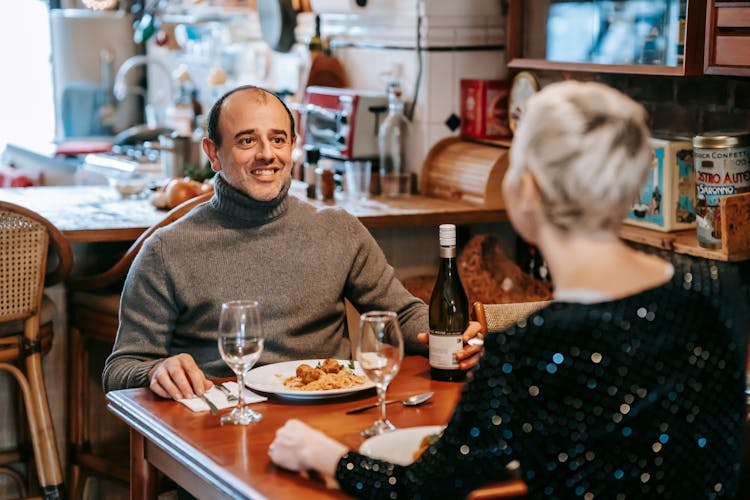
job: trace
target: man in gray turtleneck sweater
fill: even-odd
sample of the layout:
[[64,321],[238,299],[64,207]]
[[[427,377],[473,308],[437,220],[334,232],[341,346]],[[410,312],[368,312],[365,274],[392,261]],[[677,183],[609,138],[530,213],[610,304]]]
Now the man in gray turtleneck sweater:
[[[112,354],[107,359],[103,375],[105,390],[147,386],[161,396],[177,399],[203,393],[212,386],[207,376],[231,376],[231,372],[218,354],[217,331],[221,302],[237,299],[255,299],[260,302],[266,339],[259,365],[302,358],[350,357],[344,298],[348,298],[358,310],[392,310],[398,313],[408,353],[426,353],[426,345],[417,339],[417,334],[428,330],[427,306],[403,287],[374,239],[355,217],[340,209],[318,209],[288,194],[291,178],[291,155],[295,142],[293,119],[287,107],[276,96],[256,87],[239,87],[220,98],[210,111],[204,148],[216,175],[214,197],[176,222],[160,230],[147,240],[131,267],[122,292],[118,333]],[[476,362],[475,348],[468,347],[460,354],[466,367]],[[467,330],[466,339],[476,334],[479,325],[473,322]]]

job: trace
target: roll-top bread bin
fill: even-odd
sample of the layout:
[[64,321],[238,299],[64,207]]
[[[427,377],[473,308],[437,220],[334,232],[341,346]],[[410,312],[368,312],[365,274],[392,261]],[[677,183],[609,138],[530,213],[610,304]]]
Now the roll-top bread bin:
[[471,203],[497,208],[505,208],[501,193],[502,180],[508,167],[508,148],[504,147],[470,141],[457,137],[449,137],[439,141],[429,151],[423,163],[420,178],[420,191],[424,195],[442,198],[459,199]]

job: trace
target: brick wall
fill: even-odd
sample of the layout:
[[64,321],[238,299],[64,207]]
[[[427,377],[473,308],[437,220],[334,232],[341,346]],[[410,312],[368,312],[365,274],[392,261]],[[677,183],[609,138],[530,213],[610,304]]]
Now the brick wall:
[[621,90],[645,106],[649,113],[650,125],[654,135],[665,135],[692,136],[705,131],[736,129],[750,130],[750,78],[714,76],[676,77],[632,75],[547,72],[538,72],[538,76],[542,85],[568,78],[599,81]]

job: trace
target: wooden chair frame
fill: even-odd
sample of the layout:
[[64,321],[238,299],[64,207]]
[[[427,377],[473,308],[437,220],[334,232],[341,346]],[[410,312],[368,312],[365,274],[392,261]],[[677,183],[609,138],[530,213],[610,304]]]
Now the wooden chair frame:
[[[28,294],[28,299],[20,298],[4,314],[0,311],[0,322],[23,320],[23,333],[3,337],[0,343],[0,369],[9,373],[18,383],[24,404],[33,451],[39,485],[45,498],[63,498],[63,479],[42,367],[42,356],[49,348],[52,331],[52,324],[40,325],[42,299],[45,285],[49,286],[64,280],[69,273],[73,262],[72,252],[68,241],[54,225],[36,212],[12,203],[0,201],[0,229],[3,241],[3,258],[14,255],[12,245],[20,233],[27,237],[35,233],[36,244],[23,243],[17,261],[6,262],[7,267],[0,270],[1,279],[13,280],[8,285],[13,287],[12,294]],[[29,280],[9,276],[18,272],[17,266],[22,260],[24,272],[32,274]],[[57,262],[54,268],[47,272],[47,264],[50,248],[57,256]],[[3,457],[2,464],[17,462],[21,456],[10,453]]]

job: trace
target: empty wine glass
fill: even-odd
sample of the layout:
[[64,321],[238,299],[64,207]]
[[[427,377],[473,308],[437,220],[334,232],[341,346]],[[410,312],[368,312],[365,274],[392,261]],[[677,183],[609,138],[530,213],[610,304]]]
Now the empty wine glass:
[[387,387],[399,370],[404,351],[402,335],[396,312],[388,311],[373,311],[360,315],[360,336],[355,352],[361,368],[367,376],[376,386],[380,411],[380,419],[374,422],[372,426],[362,431],[361,436],[368,437],[381,434],[394,430],[395,426],[387,420],[385,398]]
[[258,360],[263,350],[263,330],[260,315],[258,302],[250,300],[237,300],[228,302],[222,304],[219,326],[218,346],[222,358],[237,376],[239,396],[237,406],[229,413],[221,416],[221,424],[227,423],[244,425],[262,420],[262,415],[245,406],[244,391],[245,393],[244,376]]

